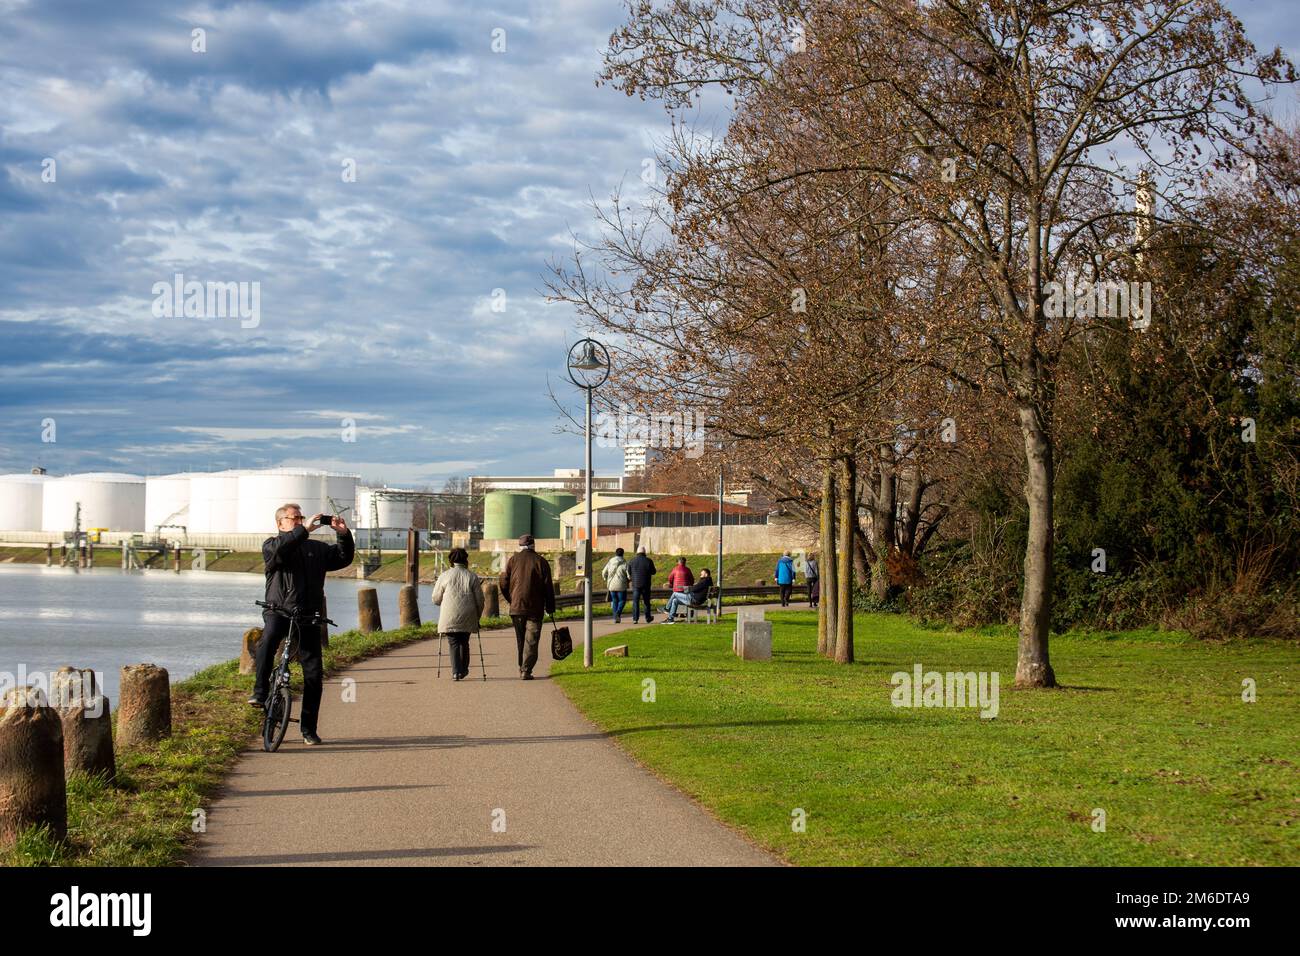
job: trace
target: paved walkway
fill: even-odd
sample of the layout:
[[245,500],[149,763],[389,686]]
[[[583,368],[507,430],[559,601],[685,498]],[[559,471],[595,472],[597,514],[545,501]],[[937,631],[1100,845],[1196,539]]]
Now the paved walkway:
[[[294,723],[277,753],[249,750],[234,767],[207,816],[207,830],[189,861],[195,865],[768,865],[779,862],[713,818],[690,799],[641,768],[574,708],[549,677],[549,621],[534,682],[519,680],[513,630],[483,632],[487,680],[482,680],[477,642],[471,639],[472,678],[453,683],[444,644],[441,679],[435,679],[439,643],[428,639],[361,662],[326,681],[319,724],[324,746],[305,748]],[[631,629],[628,641],[635,656],[636,634],[626,617],[623,626],[597,621],[596,637]],[[355,679],[356,702],[342,702],[344,678]],[[581,654],[581,621],[570,622],[577,656]]]

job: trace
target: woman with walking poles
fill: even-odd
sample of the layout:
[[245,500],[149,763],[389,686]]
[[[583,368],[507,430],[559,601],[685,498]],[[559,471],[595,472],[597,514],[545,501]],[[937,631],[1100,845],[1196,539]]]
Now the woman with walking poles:
[[453,548],[449,555],[451,566],[439,576],[433,588],[432,603],[440,608],[438,619],[438,633],[447,637],[451,659],[453,681],[463,680],[469,672],[469,634],[479,632],[479,623],[485,600],[480,579],[468,566],[468,552],[463,548]]

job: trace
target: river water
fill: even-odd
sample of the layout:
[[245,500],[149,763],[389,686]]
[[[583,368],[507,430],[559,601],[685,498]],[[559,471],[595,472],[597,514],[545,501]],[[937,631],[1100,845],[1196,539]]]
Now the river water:
[[[0,684],[14,685],[23,667],[26,674],[49,673],[65,664],[102,672],[104,690],[116,708],[120,669],[125,664],[154,663],[167,669],[173,684],[208,666],[238,657],[242,632],[261,623],[260,610],[251,602],[264,599],[263,575],[232,572],[81,570],[25,565],[0,565]],[[330,577],[325,586],[330,616],[342,631],[357,627],[357,589],[376,587],[385,626],[396,627],[399,584]],[[430,585],[420,586],[420,614],[425,622],[436,620],[436,609],[429,601]]]

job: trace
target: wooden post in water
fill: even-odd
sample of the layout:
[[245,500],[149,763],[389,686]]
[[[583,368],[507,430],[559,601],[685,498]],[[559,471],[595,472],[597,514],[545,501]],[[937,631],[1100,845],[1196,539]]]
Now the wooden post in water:
[[408,528],[408,532],[406,548],[406,578],[405,585],[415,587],[418,583],[419,564],[417,547],[418,541],[418,532],[413,528]]
[[52,543],[47,542],[46,549],[46,566],[48,567],[52,566],[53,547]]
[[181,547],[178,543],[175,548],[174,557],[174,569],[176,573],[180,573],[181,569]]

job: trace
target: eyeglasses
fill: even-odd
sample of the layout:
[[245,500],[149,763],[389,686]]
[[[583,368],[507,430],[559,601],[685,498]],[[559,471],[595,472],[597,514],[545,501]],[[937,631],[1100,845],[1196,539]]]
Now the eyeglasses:
[[283,520],[288,520],[297,522],[306,520],[304,516],[300,514],[296,515],[285,515]]

